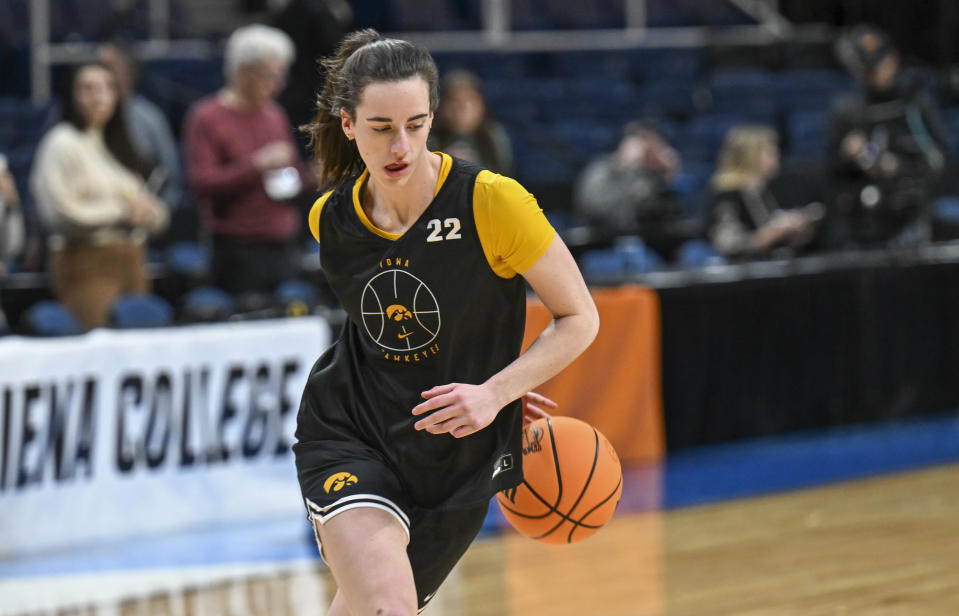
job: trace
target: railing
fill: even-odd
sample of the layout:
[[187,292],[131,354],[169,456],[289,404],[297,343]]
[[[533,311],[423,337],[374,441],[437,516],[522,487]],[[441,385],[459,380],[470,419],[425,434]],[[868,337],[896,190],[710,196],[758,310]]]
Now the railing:
[[[448,32],[395,32],[394,36],[419,42],[435,52],[452,51],[506,51],[515,52],[593,49],[625,49],[639,47],[693,47],[708,44],[764,44],[787,40],[799,42],[824,42],[830,40],[833,32],[827,25],[815,24],[798,26],[789,22],[778,13],[776,0],[725,0],[758,23],[751,25],[705,27],[647,27],[647,0],[624,0],[624,28],[610,29],[515,31],[511,23],[511,0],[481,0],[481,30]],[[80,62],[94,58],[95,44],[89,42],[51,43],[50,38],[51,0],[30,0],[31,70],[32,97],[35,103],[45,103],[51,96],[51,66]],[[216,44],[200,39],[170,39],[170,0],[149,0],[149,38],[134,47],[140,60],[188,58],[208,58],[219,51]]]

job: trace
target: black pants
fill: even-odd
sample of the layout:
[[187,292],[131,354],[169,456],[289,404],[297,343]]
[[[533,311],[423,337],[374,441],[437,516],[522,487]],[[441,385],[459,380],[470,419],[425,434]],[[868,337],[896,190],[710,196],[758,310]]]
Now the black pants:
[[234,295],[253,292],[257,293],[272,294],[280,282],[297,277],[299,271],[296,252],[293,242],[241,239],[215,234],[212,238],[212,281],[214,285]]

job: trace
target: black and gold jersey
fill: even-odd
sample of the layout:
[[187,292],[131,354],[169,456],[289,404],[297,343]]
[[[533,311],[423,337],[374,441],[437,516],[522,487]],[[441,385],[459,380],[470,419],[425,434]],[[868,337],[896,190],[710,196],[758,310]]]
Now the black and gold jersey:
[[437,508],[473,505],[487,501],[495,492],[521,482],[521,404],[517,401],[504,408],[489,427],[462,439],[415,430],[412,408],[423,401],[422,391],[453,382],[480,384],[514,360],[519,354],[525,326],[525,284],[520,275],[544,254],[555,234],[533,197],[515,181],[444,154],[435,198],[411,228],[401,235],[384,232],[369,220],[360,204],[360,193],[368,176],[368,172],[319,198],[310,214],[310,229],[319,242],[321,264],[328,281],[348,316],[340,338],[319,360],[310,376],[298,418],[297,438],[299,442],[325,441],[335,450],[337,441],[357,439],[395,469],[412,501],[423,507]]

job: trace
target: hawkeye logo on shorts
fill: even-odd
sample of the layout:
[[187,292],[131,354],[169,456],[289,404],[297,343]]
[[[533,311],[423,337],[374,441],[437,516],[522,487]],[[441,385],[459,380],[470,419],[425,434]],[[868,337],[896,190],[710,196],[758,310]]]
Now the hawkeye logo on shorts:
[[328,477],[324,483],[324,491],[327,493],[340,491],[343,487],[356,484],[358,483],[358,478],[354,475],[348,472],[339,472]]
[[381,347],[384,359],[400,363],[417,363],[438,353],[439,347],[435,342],[441,326],[441,314],[435,295],[423,281],[408,271],[409,259],[387,258],[380,263],[380,271],[366,283],[361,298],[361,312],[364,328],[372,340]]

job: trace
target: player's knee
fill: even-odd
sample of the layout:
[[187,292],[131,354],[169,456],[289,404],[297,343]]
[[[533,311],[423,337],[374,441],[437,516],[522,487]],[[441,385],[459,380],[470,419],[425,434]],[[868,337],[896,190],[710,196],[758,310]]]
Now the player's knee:
[[375,603],[373,614],[377,616],[415,616],[417,613],[417,604],[414,597],[412,602],[400,597],[394,598],[385,598]]
[[418,605],[416,595],[413,589],[405,587],[405,585],[386,588],[376,594],[373,602],[375,608],[371,613],[377,616],[415,616],[418,609]]

